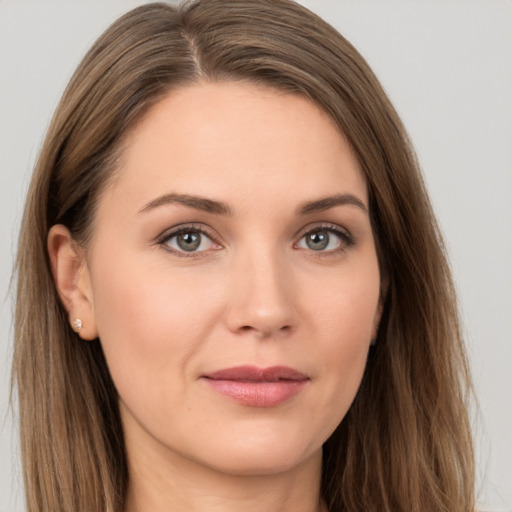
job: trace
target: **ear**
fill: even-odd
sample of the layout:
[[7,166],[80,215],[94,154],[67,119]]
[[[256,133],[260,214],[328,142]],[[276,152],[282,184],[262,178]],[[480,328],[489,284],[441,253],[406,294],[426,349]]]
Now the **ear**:
[[82,328],[77,332],[82,339],[91,340],[98,337],[97,327],[95,322],[93,293],[89,271],[84,252],[73,239],[68,229],[62,225],[55,225],[50,229],[48,237],[47,244],[53,277],[61,300],[69,316],[71,326],[76,319],[82,320]]

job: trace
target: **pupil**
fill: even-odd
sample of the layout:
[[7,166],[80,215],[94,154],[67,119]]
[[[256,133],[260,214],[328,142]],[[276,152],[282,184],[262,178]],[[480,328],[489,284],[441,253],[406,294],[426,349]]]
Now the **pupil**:
[[178,246],[185,251],[192,251],[196,250],[199,246],[201,241],[199,233],[191,232],[184,232],[179,235],[177,239]]
[[310,249],[315,250],[322,250],[326,248],[329,242],[329,234],[325,231],[319,231],[309,235],[307,239],[307,244]]

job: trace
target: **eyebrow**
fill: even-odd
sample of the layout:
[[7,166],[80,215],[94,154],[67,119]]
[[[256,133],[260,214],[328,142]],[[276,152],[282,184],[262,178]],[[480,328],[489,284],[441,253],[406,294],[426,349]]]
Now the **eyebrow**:
[[[138,213],[145,213],[161,206],[171,204],[180,204],[186,207],[218,215],[233,216],[233,211],[230,206],[223,202],[210,199],[199,196],[185,194],[169,193],[158,197],[148,203],[140,209]],[[306,202],[300,205],[296,211],[298,215],[305,215],[317,212],[321,212],[337,206],[349,205],[356,206],[364,212],[368,213],[367,208],[361,200],[352,194],[337,194]]]
[[231,216],[233,213],[232,209],[226,204],[222,202],[198,196],[173,193],[169,193],[161,196],[147,203],[138,213],[144,213],[164,205],[173,204],[179,204],[194,209],[220,215]]
[[317,212],[321,212],[337,206],[349,205],[357,207],[367,214],[368,214],[368,210],[362,200],[351,194],[338,194],[325,197],[315,200],[306,202],[299,206],[296,212],[300,215],[304,215]]

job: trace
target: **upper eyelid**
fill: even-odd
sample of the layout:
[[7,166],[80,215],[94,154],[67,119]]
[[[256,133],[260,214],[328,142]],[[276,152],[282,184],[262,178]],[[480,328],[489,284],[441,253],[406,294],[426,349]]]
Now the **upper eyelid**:
[[311,232],[322,230],[327,230],[335,232],[341,232],[348,237],[352,238],[351,232],[346,228],[338,224],[327,222],[319,222],[310,224],[300,229],[295,235],[295,237],[299,237],[301,238]]
[[184,223],[165,230],[155,239],[156,244],[168,253],[172,254],[176,257],[191,259],[203,257],[213,249],[211,248],[199,251],[191,251],[189,252],[171,247],[171,245],[167,242],[184,232],[191,231],[195,231],[200,233],[211,241],[215,245],[222,247],[222,244],[216,236],[210,233],[211,228],[206,228],[203,224],[189,223]]
[[188,231],[197,231],[206,236],[212,239],[215,243],[220,243],[218,235],[215,234],[212,229],[207,226],[203,224],[193,223],[184,223],[164,230],[161,234],[157,236],[156,240],[160,243],[173,237],[183,232]]

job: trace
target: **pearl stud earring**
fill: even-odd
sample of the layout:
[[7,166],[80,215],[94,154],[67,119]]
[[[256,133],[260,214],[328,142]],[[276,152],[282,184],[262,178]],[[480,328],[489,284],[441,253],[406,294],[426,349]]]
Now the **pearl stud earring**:
[[79,318],[78,318],[73,321],[72,325],[75,332],[78,332],[82,330],[83,324],[82,320]]

